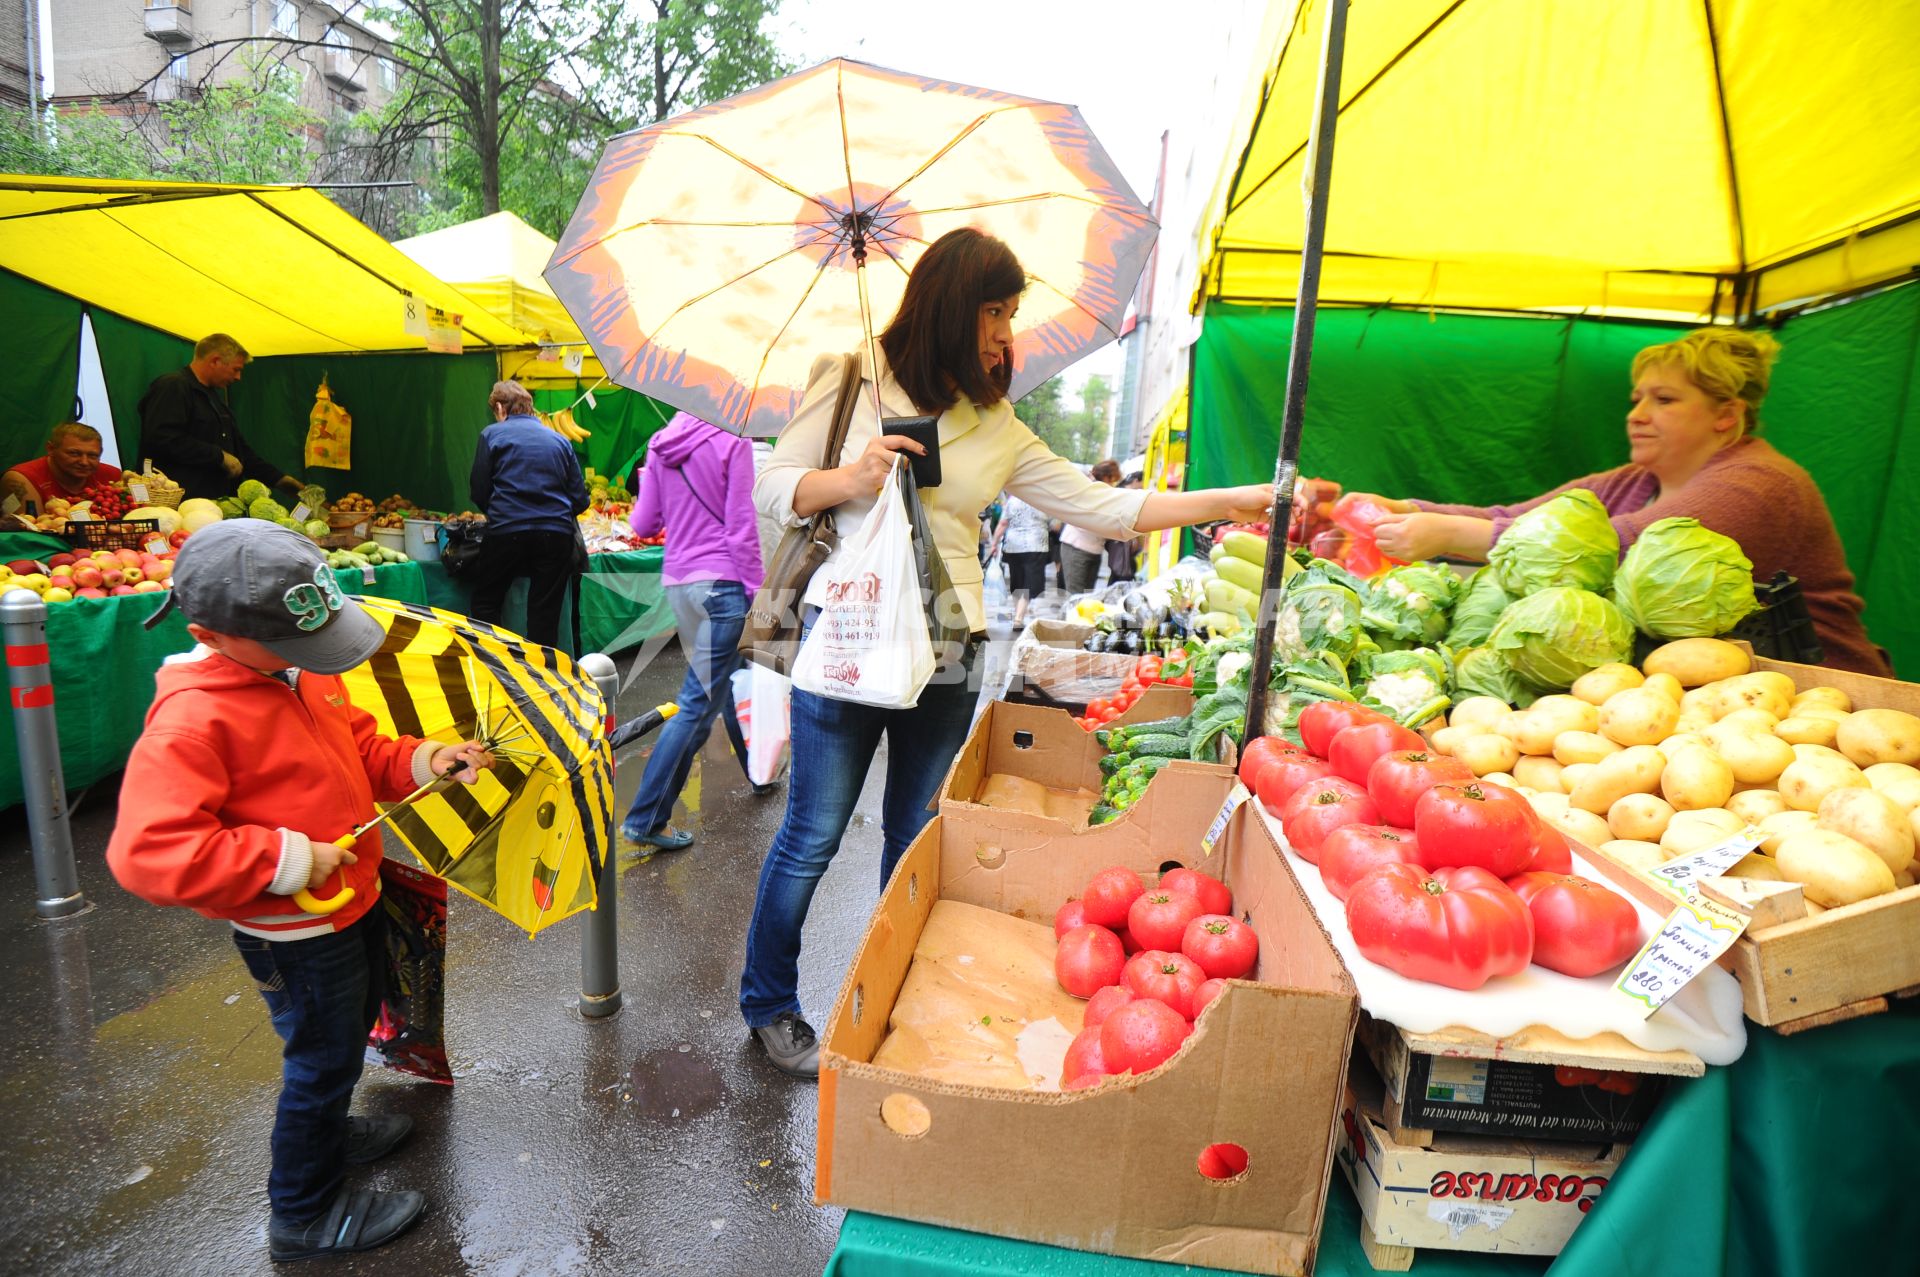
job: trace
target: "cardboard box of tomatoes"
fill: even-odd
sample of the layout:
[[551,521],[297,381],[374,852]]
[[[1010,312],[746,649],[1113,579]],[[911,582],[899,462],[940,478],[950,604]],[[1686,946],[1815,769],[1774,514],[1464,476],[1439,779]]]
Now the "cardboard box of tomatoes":
[[[866,931],[822,1036],[815,1202],[1094,1252],[1249,1272],[1305,1274],[1317,1247],[1357,1008],[1353,985],[1265,827],[1243,804],[1232,813],[1210,856],[1200,845],[1233,786],[1224,769],[1171,768],[1132,817],[1152,808],[1154,819],[1121,821],[1076,835],[1012,839],[993,813],[963,805],[946,808],[904,855]],[[1231,981],[1171,1058],[1146,1073],[1110,1078],[1093,1089],[1060,1092],[998,1090],[936,1082],[872,1063],[935,901],[955,900],[1042,922],[1102,869],[1123,865],[1150,879],[1169,864],[1184,864],[1223,879],[1260,946],[1253,978]],[[1206,1159],[1229,1143],[1246,1155],[1245,1171],[1213,1179]]]

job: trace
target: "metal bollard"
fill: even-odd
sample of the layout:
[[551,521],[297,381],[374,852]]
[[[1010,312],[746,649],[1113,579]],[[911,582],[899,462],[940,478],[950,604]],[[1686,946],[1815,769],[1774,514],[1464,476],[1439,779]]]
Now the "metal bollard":
[[[620,1011],[623,996],[618,983],[617,900],[619,877],[616,851],[618,812],[611,815],[606,841],[606,852],[597,889],[597,907],[585,915],[582,932],[582,961],[581,994],[578,1006],[582,1015],[589,1018],[607,1018]],[[593,678],[603,697],[609,731],[612,727],[618,676],[613,660],[597,651],[579,658],[579,668]]]
[[36,881],[36,911],[41,918],[60,918],[82,911],[88,905],[79,888],[71,837],[61,761],[45,625],[46,607],[39,595],[22,587],[0,594],[0,628],[3,634],[13,719],[25,795]]

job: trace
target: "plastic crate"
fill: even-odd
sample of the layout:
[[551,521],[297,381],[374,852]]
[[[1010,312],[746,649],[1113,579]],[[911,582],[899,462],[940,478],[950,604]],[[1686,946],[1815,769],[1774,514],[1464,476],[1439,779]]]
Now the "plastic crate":
[[74,548],[89,551],[123,549],[144,549],[150,538],[160,534],[160,523],[156,520],[139,519],[135,520],[122,519],[118,520],[69,520],[65,526],[65,538]]
[[1744,619],[1723,637],[1748,641],[1758,655],[1775,660],[1812,665],[1822,664],[1825,652],[1816,632],[1797,579],[1784,572],[1777,572],[1769,585],[1755,587],[1760,609]]

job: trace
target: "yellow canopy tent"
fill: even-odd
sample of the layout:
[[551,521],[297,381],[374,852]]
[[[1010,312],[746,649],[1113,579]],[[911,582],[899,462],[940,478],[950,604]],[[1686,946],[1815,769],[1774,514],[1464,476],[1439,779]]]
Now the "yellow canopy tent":
[[[1491,309],[1556,309],[1740,318],[1784,304],[1857,290],[1911,274],[1920,243],[1920,1],[1770,0],[1397,0],[1351,6],[1320,294],[1322,301]],[[1302,0],[1266,73],[1261,105],[1216,218],[1202,233],[1211,257],[1200,284],[1203,298],[1288,301],[1299,284],[1302,180],[1326,4]]]
[[502,373],[529,382],[585,380],[590,383],[600,380],[603,372],[580,330],[541,275],[554,249],[554,241],[509,211],[502,212],[399,241],[393,246],[498,316],[549,343],[579,346],[585,358],[578,374],[564,367],[560,352],[549,349],[545,359],[530,351],[503,356]]

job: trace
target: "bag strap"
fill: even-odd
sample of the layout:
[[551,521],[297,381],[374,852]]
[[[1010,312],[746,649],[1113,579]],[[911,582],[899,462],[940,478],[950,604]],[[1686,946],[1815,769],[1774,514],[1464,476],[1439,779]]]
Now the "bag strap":
[[843,356],[842,375],[829,437],[821,466],[822,470],[837,468],[850,425],[850,421],[861,383],[858,354],[850,352]]

